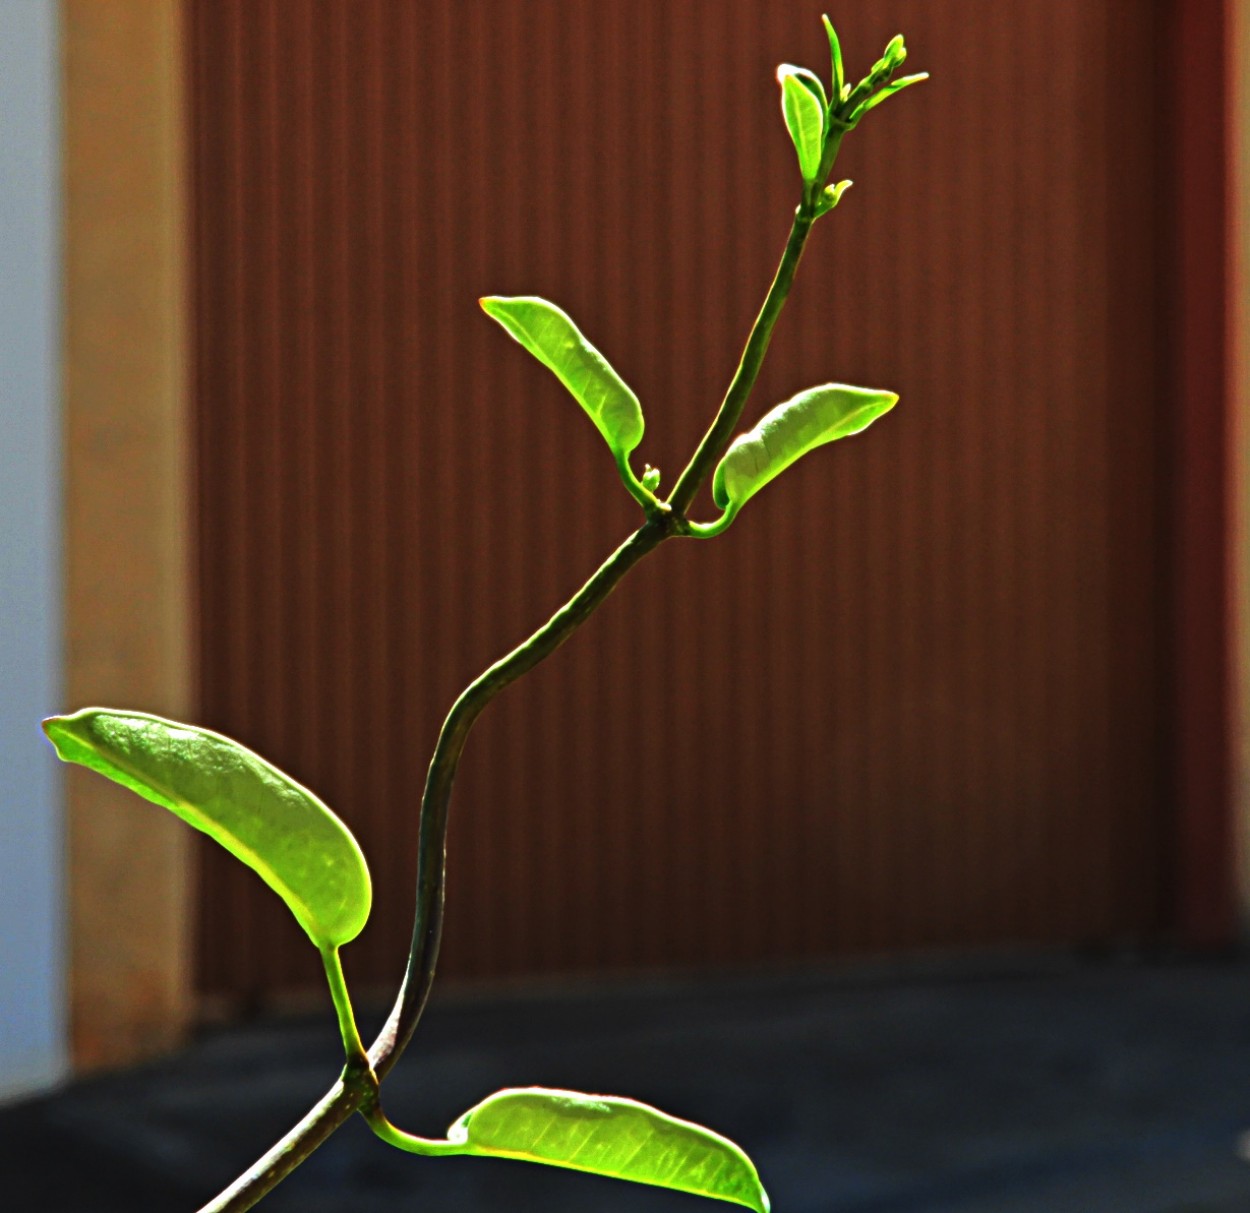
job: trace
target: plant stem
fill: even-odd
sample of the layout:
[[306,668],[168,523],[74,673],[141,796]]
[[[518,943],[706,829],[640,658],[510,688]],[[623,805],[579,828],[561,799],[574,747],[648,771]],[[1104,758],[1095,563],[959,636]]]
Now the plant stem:
[[484,672],[459,696],[442,727],[428,773],[422,803],[418,842],[417,910],[409,958],[401,990],[386,1024],[370,1051],[370,1060],[379,1077],[384,1076],[410,1039],[429,995],[441,938],[446,860],[445,846],[448,809],[456,771],[471,727],[487,704],[501,691],[557,649],[607,597],[631,567],[676,531],[670,514],[653,515],[609,557],[584,586],[530,638]]
[[[455,775],[470,729],[486,705],[505,688],[560,646],[594,612],[636,562],[677,531],[671,513],[657,513],[628,538],[565,605],[527,640],[480,675],[457,699],[442,727],[426,779],[419,826],[417,904],[412,945],[401,990],[387,1022],[367,1054],[370,1065],[348,1070],[304,1119],[250,1169],[198,1213],[242,1213],[259,1201],[357,1111],[374,1106],[377,1082],[390,1069],[413,1034],[430,991],[441,937],[445,875],[447,813]],[[336,979],[326,961],[333,994]]]
[[673,512],[684,517],[701,485],[731,439],[757,378],[769,345],[775,324],[787,298],[808,236],[815,219],[814,208],[805,196],[803,203],[797,208],[787,243],[773,281],[750,333],[740,361],[717,414],[690,461],[678,480],[668,500]]
[[348,1066],[368,1067],[368,1058],[360,1037],[342,968],[338,947],[322,949],[322,957],[333,1002],[335,1008]]
[[376,1135],[385,1142],[403,1151],[429,1157],[461,1154],[465,1153],[465,1147],[448,1140],[435,1140],[422,1138],[399,1129],[391,1123],[380,1107],[376,1103],[364,1113],[365,1118]]
[[349,1083],[346,1073],[292,1130],[218,1196],[200,1209],[197,1213],[240,1213],[251,1208],[318,1148],[364,1104],[372,1085]]
[[[455,701],[440,731],[423,792],[418,840],[417,905],[409,957],[400,992],[384,1026],[367,1053],[368,1066],[348,1067],[338,1082],[291,1132],[199,1213],[243,1213],[258,1202],[358,1110],[374,1116],[375,1128],[385,1120],[376,1109],[377,1082],[388,1073],[413,1035],[429,996],[441,940],[445,884],[448,810],[455,776],[470,730],[481,712],[500,692],[556,650],[592,614],[636,563],[672,535],[691,533],[683,514],[730,438],[759,373],[777,319],[789,293],[815,213],[807,197],[796,212],[784,253],[718,414],[668,499],[650,512],[647,521],[617,548],[575,595],[527,640],[486,670]],[[350,1057],[351,1050],[345,1028],[344,1041]]]

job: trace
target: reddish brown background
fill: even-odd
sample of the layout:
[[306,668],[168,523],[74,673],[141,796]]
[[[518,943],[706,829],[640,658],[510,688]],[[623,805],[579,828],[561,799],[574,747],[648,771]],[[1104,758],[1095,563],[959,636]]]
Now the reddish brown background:
[[[1166,755],[1164,518],[1160,98],[1152,5],[1109,1],[874,0],[834,11],[852,71],[862,72],[899,28],[930,82],[887,103],[849,139],[837,172],[857,183],[814,237],[750,415],[806,385],[833,378],[899,390],[901,407],[867,435],[812,456],[763,493],[717,543],[671,542],[632,575],[587,630],[486,714],[469,745],[454,808],[445,972],[466,977],[859,954],[884,950],[1151,939],[1171,923],[1170,770]],[[818,7],[794,2],[196,0],[190,24],[202,719],[250,743],[321,793],[358,831],[374,872],[379,910],[346,960],[356,978],[392,982],[407,946],[418,793],[439,721],[460,687],[564,600],[635,522],[600,438],[559,386],[475,308],[479,294],[541,293],[566,307],[642,397],[650,429],[640,454],[673,478],[714,410],[780,251],[799,184],[772,80],[778,61],[826,64]],[[200,988],[255,998],[316,978],[295,926],[251,874],[204,854]]]

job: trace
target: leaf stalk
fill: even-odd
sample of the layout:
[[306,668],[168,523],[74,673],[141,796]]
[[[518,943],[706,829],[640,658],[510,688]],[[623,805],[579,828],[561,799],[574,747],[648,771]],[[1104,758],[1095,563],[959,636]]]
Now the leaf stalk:
[[348,989],[342,967],[338,947],[322,948],[321,954],[332,999],[335,1009],[348,1067],[369,1067],[368,1057],[359,1033]]

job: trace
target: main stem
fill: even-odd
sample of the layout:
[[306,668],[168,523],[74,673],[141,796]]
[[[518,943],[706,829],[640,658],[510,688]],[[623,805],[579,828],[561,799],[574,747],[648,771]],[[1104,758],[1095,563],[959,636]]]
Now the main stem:
[[485,707],[504,689],[555,651],[602,603],[633,566],[667,538],[683,533],[685,512],[713,465],[726,448],[757,378],[778,316],[788,296],[815,214],[806,196],[795,217],[781,261],[717,416],[675,486],[667,506],[652,511],[647,520],[600,567],[585,585],[527,640],[476,678],[454,703],[442,727],[428,772],[422,800],[418,842],[417,906],[409,957],[401,988],[386,1023],[368,1051],[369,1067],[349,1064],[338,1081],[293,1130],[199,1213],[241,1213],[256,1204],[356,1112],[376,1106],[378,1081],[391,1069],[412,1037],[428,999],[441,941],[446,867],[446,839],[449,804],[457,768],[471,728]]
[[705,478],[724,451],[736,430],[741,414],[754,386],[767,351],[776,321],[789,294],[815,214],[806,196],[804,202],[797,208],[785,249],[772,283],[746,343],[741,359],[717,414],[669,497],[669,504],[675,513],[683,518]]
[[446,862],[447,816],[455,774],[469,733],[481,711],[505,688],[556,650],[595,610],[636,563],[676,531],[671,513],[658,511],[605,561],[574,597],[525,642],[480,675],[457,699],[442,727],[427,776],[422,805],[418,844],[417,909],[407,967],[401,988],[388,1020],[369,1052],[370,1060],[380,1078],[389,1070],[410,1040],[428,999],[441,939]]

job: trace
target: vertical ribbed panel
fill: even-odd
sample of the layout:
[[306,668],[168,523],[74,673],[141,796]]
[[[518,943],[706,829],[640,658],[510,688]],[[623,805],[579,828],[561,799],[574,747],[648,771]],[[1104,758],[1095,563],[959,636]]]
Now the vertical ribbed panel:
[[[1157,929],[1162,879],[1159,751],[1155,271],[1150,7],[1133,3],[880,2],[843,5],[838,20],[852,70],[864,70],[898,27],[932,81],[880,108],[848,141],[838,172],[857,181],[837,213],[818,226],[750,413],[828,378],[898,389],[901,407],[867,435],[809,457],[768,488],[716,543],[670,542],[635,572],[586,630],[485,714],[470,743],[454,803],[445,972],[479,975],[1140,936]],[[598,435],[557,384],[476,309],[478,295],[539,293],[563,305],[642,396],[649,427],[640,455],[674,477],[714,410],[781,249],[799,185],[772,78],[779,60],[825,65],[818,9],[759,0],[505,4],[474,0],[201,0],[191,3],[203,717],[289,768],[333,804],[359,833],[375,873],[378,911],[347,960],[357,978],[393,980],[407,948],[418,794],[441,716],[468,679],[549,615],[636,522]],[[260,995],[313,976],[296,929],[250,873],[205,854],[199,979],[202,989]]]

